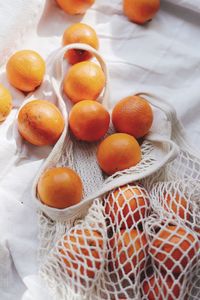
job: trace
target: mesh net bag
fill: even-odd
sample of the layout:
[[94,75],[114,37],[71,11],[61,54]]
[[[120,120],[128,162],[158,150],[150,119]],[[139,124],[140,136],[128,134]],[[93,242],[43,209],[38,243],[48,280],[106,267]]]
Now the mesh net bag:
[[[38,209],[40,232],[40,242],[39,257],[41,261],[40,268],[40,275],[45,279],[54,299],[78,300],[85,299],[97,300],[148,299],[180,299],[199,299],[200,295],[199,283],[200,279],[199,256],[200,221],[199,217],[200,201],[200,158],[188,144],[184,131],[177,120],[175,112],[168,104],[154,96],[143,93],[149,101],[154,110],[154,123],[150,132],[141,143],[142,159],[138,165],[110,176],[106,176],[99,167],[96,160],[97,143],[90,144],[78,141],[73,138],[68,130],[68,113],[71,108],[70,102],[62,96],[63,57],[67,49],[75,48],[92,51],[101,66],[106,76],[106,88],[99,99],[109,110],[109,79],[106,65],[100,54],[90,47],[83,44],[74,44],[58,50],[51,61],[52,71],[50,75],[53,89],[58,100],[58,105],[64,115],[66,122],[65,130],[36,177],[33,186],[33,199],[37,205]],[[46,206],[39,199],[37,193],[37,183],[40,176],[45,170],[55,166],[68,166],[74,169],[82,178],[84,187],[84,198],[80,204],[66,209],[57,209]],[[111,125],[108,135],[114,132]]]
[[[62,81],[64,76],[65,68],[63,62],[63,58],[66,50],[74,48],[81,49],[93,52],[94,55],[105,73],[106,79],[106,85],[102,94],[98,99],[108,110],[110,109],[109,88],[109,77],[106,65],[103,59],[97,51],[87,45],[81,44],[73,44],[59,49],[51,62],[53,70],[51,77],[52,86],[57,97],[58,101],[58,105],[65,116],[66,124],[65,130],[42,167],[33,185],[33,196],[39,208],[53,220],[65,221],[71,215],[77,214],[84,209],[86,202],[89,207],[94,199],[104,194],[117,186],[133,181],[141,179],[153,173],[175,157],[179,148],[176,145],[170,138],[170,123],[171,113],[166,115],[165,106],[155,99],[152,103],[156,112],[155,117],[154,124],[151,131],[142,143],[141,147],[142,151],[142,159],[140,163],[129,169],[116,173],[109,177],[104,174],[97,163],[96,157],[97,143],[89,143],[77,141],[70,133],[68,129],[68,114],[71,108],[71,103],[62,93]],[[57,210],[43,205],[37,197],[37,182],[39,177],[44,170],[53,166],[69,166],[76,170],[83,180],[84,190],[84,202],[70,209],[64,210]],[[113,133],[112,124],[108,130],[108,135]]]
[[[97,199],[90,208],[86,217],[82,220],[76,220],[73,225],[62,238],[58,240],[56,245],[52,250],[48,257],[47,262],[43,264],[41,270],[52,289],[52,292],[57,299],[61,296],[67,299],[76,299],[75,293],[79,298],[83,296],[87,299],[95,288],[95,283],[101,275],[104,266],[104,262],[106,254],[106,231],[105,226],[106,226],[103,214],[103,209],[101,201]],[[51,274],[55,274],[52,278]]]
[[[150,269],[145,270],[144,278],[141,287],[143,295],[142,299],[146,299],[146,293],[150,299],[189,299],[189,295],[193,276],[197,276],[199,267],[198,263],[199,259],[199,241],[197,235],[182,223],[169,218],[163,218],[160,216],[152,216],[146,224],[146,229],[149,239],[149,253],[151,261],[151,270]],[[148,270],[150,274],[146,274]]]

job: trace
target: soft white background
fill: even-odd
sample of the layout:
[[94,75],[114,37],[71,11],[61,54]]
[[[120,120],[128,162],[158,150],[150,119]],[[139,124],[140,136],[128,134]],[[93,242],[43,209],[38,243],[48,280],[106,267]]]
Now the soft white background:
[[[46,59],[50,53],[61,45],[61,37],[64,30],[69,24],[81,21],[92,25],[96,30],[100,39],[100,50],[107,62],[111,76],[111,96],[113,104],[125,96],[132,94],[136,91],[153,92],[167,100],[176,108],[179,117],[185,126],[193,143],[198,147],[200,143],[200,42],[199,34],[200,22],[200,0],[161,0],[161,10],[154,20],[145,26],[139,26],[129,22],[122,14],[122,1],[116,0],[111,1],[103,0],[97,0],[95,5],[88,11],[84,17],[69,17],[58,8],[54,0],[34,0],[30,1],[22,0],[0,0],[0,63],[2,67],[0,75],[0,81],[10,88],[14,99],[15,108],[19,107],[24,98],[23,94],[10,87],[6,81],[4,66],[9,55],[17,49],[35,49]],[[15,162],[17,146],[13,133],[13,120],[15,119],[16,109],[14,109],[7,120],[0,127],[0,300],[30,300],[51,299],[38,285],[36,252],[38,243],[37,236],[37,222],[36,213],[30,197],[30,189],[32,181],[38,169],[49,150],[41,151],[32,147],[27,147],[26,155],[19,163]]]

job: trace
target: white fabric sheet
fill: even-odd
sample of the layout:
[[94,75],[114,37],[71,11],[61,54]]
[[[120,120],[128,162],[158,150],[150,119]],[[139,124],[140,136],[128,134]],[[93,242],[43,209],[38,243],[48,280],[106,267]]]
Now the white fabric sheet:
[[54,50],[60,47],[62,33],[69,24],[77,22],[86,22],[95,28],[100,38],[100,50],[108,64],[111,77],[111,99],[113,103],[135,92],[152,92],[167,100],[175,106],[178,115],[185,126],[193,143],[198,147],[200,143],[200,41],[199,37],[200,15],[200,0],[186,0],[161,0],[161,10],[153,21],[144,26],[139,26],[128,21],[122,13],[122,1],[118,0],[109,1],[105,0],[97,0],[95,5],[82,17],[70,17],[58,8],[54,0],[34,0],[28,3],[24,0],[0,0],[0,63],[2,67],[0,75],[0,81],[10,88],[14,99],[15,107],[6,121],[0,125],[0,276],[0,300],[30,300],[51,299],[46,290],[43,283],[40,283],[37,275],[38,263],[36,257],[38,242],[37,236],[38,232],[36,212],[30,196],[30,189],[34,176],[50,150],[25,145],[26,153],[22,159],[17,161],[17,145],[13,129],[13,124],[17,110],[23,101],[24,95],[7,84],[4,68],[6,57],[16,49],[36,49],[45,59]]

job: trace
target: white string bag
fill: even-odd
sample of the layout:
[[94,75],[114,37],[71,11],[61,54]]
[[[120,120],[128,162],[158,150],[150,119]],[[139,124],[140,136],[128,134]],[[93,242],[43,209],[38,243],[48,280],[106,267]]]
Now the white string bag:
[[[165,218],[156,214],[157,215],[152,215],[146,223],[145,226],[149,241],[149,250],[150,264],[144,271],[143,280],[141,284],[142,295],[142,299],[146,299],[145,290],[147,295],[151,295],[150,299],[161,299],[187,299],[195,292],[199,295],[199,286],[194,284],[193,289],[192,287],[194,278],[198,278],[199,266],[199,259],[200,255],[199,250],[199,241],[197,235],[182,223],[169,216]],[[189,299],[196,299],[194,296]]]
[[[79,214],[83,215],[87,211],[93,200],[116,186],[125,183],[142,178],[154,172],[168,161],[174,158],[177,152],[177,146],[168,138],[169,132],[164,135],[154,132],[148,135],[142,145],[142,149],[143,157],[141,162],[137,166],[115,174],[113,176],[107,177],[103,174],[96,161],[96,155],[97,143],[90,144],[76,141],[69,133],[67,128],[68,120],[66,109],[64,109],[65,105],[62,94],[63,66],[63,58],[66,51],[70,49],[81,49],[91,51],[99,62],[106,76],[106,86],[104,91],[99,100],[110,110],[108,84],[109,86],[109,78],[106,65],[99,53],[89,46],[82,44],[73,44],[64,47],[57,52],[54,58],[51,62],[54,68],[54,72],[52,75],[52,85],[57,96],[59,106],[62,112],[65,116],[66,124],[65,130],[49,156],[42,167],[33,185],[33,196],[40,210],[41,210],[53,220],[65,222]],[[37,182],[42,172],[46,169],[56,165],[63,165],[73,167],[80,175],[84,184],[84,199],[80,204],[67,209],[55,209],[42,204],[37,197]],[[163,128],[169,127],[171,121],[167,117],[164,121]],[[71,107],[70,101],[66,101],[68,112]],[[109,133],[113,131],[111,127]],[[160,104],[160,109],[163,109]]]
[[82,220],[77,220],[71,229],[67,230],[67,234],[57,241],[57,244],[46,258],[41,267],[41,275],[45,278],[48,283],[48,285],[51,289],[51,292],[55,299],[89,299],[96,287],[96,282],[103,272],[104,262],[104,258],[106,254],[106,226],[102,211],[104,210],[101,201],[96,199],[90,208],[87,216]]
[[[158,297],[158,299],[200,299],[200,287],[199,283],[200,269],[200,265],[199,261],[200,257],[200,200],[200,155],[190,147],[185,134],[180,124],[174,118],[173,127],[173,139],[180,147],[179,154],[175,160],[164,167],[156,173],[154,177],[145,179],[144,185],[150,192],[151,205],[156,214],[149,218],[145,228],[149,237],[149,249],[151,258],[151,262],[149,276],[145,273],[143,285],[145,285],[151,299]],[[170,231],[168,225],[176,225],[173,231]],[[163,239],[161,232],[165,232],[165,239]],[[155,272],[152,279],[152,269]],[[177,243],[173,245],[172,241]]]
[[[198,172],[200,165],[200,160],[190,148],[191,152],[185,150],[180,150],[179,154],[175,160],[165,165],[153,175],[143,179],[140,183],[133,183],[112,191],[112,192],[104,197],[104,215],[109,219],[107,223],[108,241],[108,252],[110,248],[109,244],[114,242],[115,248],[111,247],[110,254],[105,262],[104,273],[101,279],[101,283],[107,283],[98,286],[99,296],[90,299],[145,299],[174,300],[199,299],[200,295],[200,262],[200,231],[199,224],[200,175]],[[139,243],[137,243],[137,236],[132,240],[132,244],[127,244],[127,241],[118,236],[120,229],[125,227],[125,234],[130,240],[134,230],[140,230],[140,236]],[[181,149],[185,149],[186,140],[184,138],[184,143],[179,143]],[[133,202],[134,197],[137,205],[137,210],[133,210]],[[146,235],[148,246],[144,243],[144,239],[142,235]],[[110,197],[114,197],[115,201],[110,201]],[[120,204],[119,199],[120,197],[124,199]],[[140,223],[139,220],[136,214],[140,214]],[[137,264],[135,264],[135,257],[137,257]],[[114,268],[109,268],[110,263]],[[129,192],[132,186],[132,193]],[[123,242],[118,242],[120,238]],[[118,217],[121,213],[122,217]],[[110,235],[110,232],[115,233]],[[119,244],[124,246],[119,247]]]
[[[143,183],[150,192],[151,205],[156,215],[150,217],[146,224],[145,228],[149,237],[149,248],[151,260],[149,276],[147,276],[148,268],[146,269],[143,284],[148,292],[150,299],[200,299],[200,289],[199,282],[200,266],[199,262],[200,256],[200,221],[199,216],[200,200],[200,157],[198,153],[190,147],[188,140],[182,127],[175,117],[172,120],[172,138],[180,147],[179,153],[175,160],[167,164],[151,177],[145,179]],[[168,225],[177,225],[172,232],[168,230]],[[163,240],[162,230],[167,236]],[[158,260],[158,257],[163,258],[163,261]],[[177,245],[171,243],[173,239]],[[177,256],[172,256],[175,252]],[[154,276],[151,275],[154,270]],[[151,254],[153,248],[153,256]]]
[[[160,183],[164,184],[171,180],[172,182],[187,181],[199,180],[200,161],[188,147],[173,110],[165,103],[147,94],[144,94],[154,108],[155,121],[151,131],[146,137],[142,145],[142,161],[136,166],[108,177],[103,174],[96,161],[96,143],[90,144],[76,141],[70,134],[67,127],[67,113],[62,94],[63,64],[63,56],[66,51],[73,48],[91,51],[99,62],[106,76],[106,87],[102,96],[99,100],[109,109],[109,95],[108,90],[109,80],[106,66],[101,56],[91,47],[81,44],[74,44],[58,50],[55,57],[51,62],[55,72],[52,72],[52,85],[57,96],[58,102],[66,121],[65,130],[42,167],[33,185],[33,197],[40,213],[41,245],[40,257],[42,261],[40,273],[50,286],[55,299],[121,299],[146,299],[142,293],[143,277],[151,284],[151,278],[148,279],[146,272],[154,271],[159,281],[159,268],[153,263],[148,251],[156,232],[151,233],[152,214],[156,214],[158,222],[167,215],[173,222],[183,223],[187,231],[196,228],[198,233],[199,223],[195,209],[190,209],[190,205],[197,207],[198,188],[196,189],[194,198],[186,209],[190,210],[191,220],[184,221],[174,217],[172,209],[166,210],[162,204],[163,197],[167,197],[165,192],[159,199]],[[84,198],[81,203],[72,207],[60,210],[48,207],[41,203],[37,196],[37,183],[40,176],[46,169],[56,166],[69,166],[76,170],[82,178],[84,186]],[[165,298],[170,292],[170,287],[167,280],[161,293]],[[119,217],[113,199],[120,201],[117,209],[121,212]],[[191,282],[198,282],[197,275],[187,286],[191,286]],[[191,268],[187,268],[187,274],[194,274]],[[70,102],[66,101],[68,112],[71,106]],[[181,150],[177,147],[176,142],[181,146]],[[198,267],[195,263],[195,275]],[[189,280],[191,276],[187,276],[185,280]],[[195,258],[198,254],[196,247]],[[114,132],[111,127],[109,133]],[[176,295],[176,299],[183,299]],[[111,195],[106,193],[112,190]],[[126,222],[130,223],[127,229]],[[101,196],[105,196],[102,202]],[[198,236],[195,234],[195,242]],[[195,285],[193,291],[197,291]],[[174,194],[173,188],[170,193]],[[124,187],[118,189],[119,185]],[[177,283],[179,289],[181,284]]]

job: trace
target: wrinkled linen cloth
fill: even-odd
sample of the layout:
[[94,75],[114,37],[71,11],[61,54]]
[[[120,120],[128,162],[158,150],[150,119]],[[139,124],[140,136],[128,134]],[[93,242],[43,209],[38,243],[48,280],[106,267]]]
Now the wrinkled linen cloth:
[[14,126],[17,110],[24,100],[24,94],[11,87],[6,80],[5,69],[6,60],[11,53],[19,49],[34,49],[47,59],[51,52],[57,49],[61,46],[62,33],[68,25],[78,22],[86,22],[95,28],[100,39],[100,51],[107,62],[109,68],[111,81],[111,98],[113,105],[122,98],[136,92],[148,92],[153,93],[168,101],[176,108],[178,116],[184,125],[194,146],[200,146],[200,90],[200,41],[199,37],[200,17],[200,0],[170,0],[162,1],[160,11],[153,20],[144,26],[139,26],[128,21],[122,12],[122,1],[116,0],[111,1],[103,0],[97,0],[95,4],[84,16],[68,16],[57,6],[54,0],[34,0],[28,3],[24,0],[0,0],[0,82],[9,88],[13,96],[14,102],[14,108],[5,122],[0,125],[0,277],[0,300],[36,300],[51,299],[44,283],[39,280],[37,255],[38,243],[38,230],[36,209],[32,201],[30,192],[33,179],[39,168],[51,149],[34,147],[24,142],[24,155],[18,156],[18,141],[15,133]]

